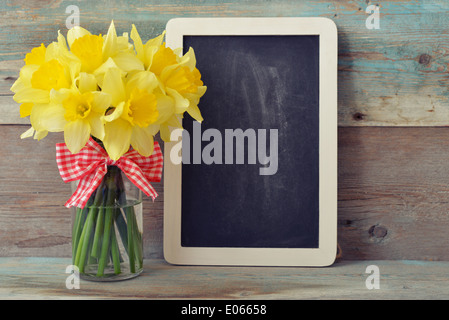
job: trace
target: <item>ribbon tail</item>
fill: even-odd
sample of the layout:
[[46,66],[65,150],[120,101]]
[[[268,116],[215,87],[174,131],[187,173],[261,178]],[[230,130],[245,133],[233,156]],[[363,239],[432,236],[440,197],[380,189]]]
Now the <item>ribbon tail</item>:
[[148,185],[146,189],[141,189],[147,196],[151,197],[154,202],[157,197],[158,197],[158,193],[156,191],[150,183],[148,183]]
[[145,176],[140,167],[132,161],[128,159],[123,159],[125,160],[117,165],[125,174],[132,183],[137,187],[147,196],[151,197],[154,201],[158,195],[156,191]]
[[158,197],[158,194],[154,188],[149,182],[143,175],[138,179],[137,179],[133,176],[129,175],[125,173],[130,181],[136,186],[147,196],[151,197],[153,201]]

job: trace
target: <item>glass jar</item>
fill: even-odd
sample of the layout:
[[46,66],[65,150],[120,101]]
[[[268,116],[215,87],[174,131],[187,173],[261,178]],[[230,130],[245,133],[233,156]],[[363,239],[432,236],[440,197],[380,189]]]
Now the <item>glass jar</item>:
[[[126,176],[117,166],[108,166],[108,170],[97,190],[93,192],[84,209],[72,207],[72,262],[79,270],[80,278],[87,280],[100,281],[111,281],[129,279],[137,276],[143,271],[142,210],[142,192]],[[77,182],[72,182],[73,192],[77,186]]]

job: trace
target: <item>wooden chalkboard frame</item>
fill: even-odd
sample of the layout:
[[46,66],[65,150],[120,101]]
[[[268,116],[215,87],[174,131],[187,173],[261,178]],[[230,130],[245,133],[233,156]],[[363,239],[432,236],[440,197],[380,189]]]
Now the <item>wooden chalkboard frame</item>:
[[174,48],[183,47],[183,36],[262,35],[319,35],[319,182],[319,248],[255,248],[187,247],[181,246],[181,225],[182,165],[172,163],[169,156],[172,148],[177,142],[165,143],[164,196],[164,257],[170,264],[189,265],[233,265],[276,266],[330,266],[335,260],[337,244],[337,28],[332,20],[325,18],[293,18],[178,18],[170,20],[167,24],[166,42],[169,47]]

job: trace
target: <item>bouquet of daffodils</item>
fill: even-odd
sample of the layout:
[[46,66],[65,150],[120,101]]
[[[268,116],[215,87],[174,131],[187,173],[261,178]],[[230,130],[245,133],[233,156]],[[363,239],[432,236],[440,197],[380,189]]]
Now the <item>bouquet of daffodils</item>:
[[182,116],[186,110],[196,121],[203,121],[197,105],[206,88],[201,80],[201,75],[196,66],[196,61],[193,48],[181,57],[181,49],[174,50],[167,48],[163,42],[164,34],[143,43],[134,25],[130,35],[134,45],[130,44],[127,32],[118,37],[112,21],[106,36],[94,35],[82,27],[74,27],[68,31],[67,41],[60,32],[56,41],[46,47],[42,44],[26,55],[25,61],[26,65],[21,69],[19,78],[10,89],[15,93],[14,100],[20,104],[20,117],[30,117],[31,128],[21,135],[22,139],[33,136],[38,140],[43,138],[50,132],[64,132],[64,140],[71,153],[77,153],[85,146],[90,136],[102,141],[110,159],[117,160],[131,147],[144,156],[152,155],[153,148],[153,137],[160,131],[161,138],[165,141],[169,141],[170,135],[169,127],[180,127],[178,116]]
[[[195,54],[191,48],[183,56],[181,48],[173,50],[163,43],[164,33],[144,43],[133,24],[130,34],[133,44],[129,41],[128,32],[118,37],[112,21],[106,36],[94,35],[82,27],[75,27],[69,30],[66,39],[59,31],[57,41],[33,49],[25,56],[25,64],[11,90],[15,93],[14,100],[20,104],[20,117],[29,117],[32,126],[20,137],[40,140],[50,132],[63,132],[66,148],[73,154],[80,154],[87,148],[91,140],[96,141],[104,150],[113,163],[132,150],[142,157],[151,157],[155,148],[154,136],[159,133],[163,141],[170,141],[170,127],[181,127],[180,119],[186,111],[197,121],[203,121],[197,105],[206,88],[201,80],[201,75],[196,66]],[[141,237],[130,235],[130,231],[137,228],[133,210],[120,211],[114,207],[126,200],[122,178],[116,167],[108,166],[108,170],[88,198],[77,210],[73,232],[73,255],[75,264],[82,272],[89,261],[95,260],[97,276],[103,276],[109,261],[117,274],[121,273],[120,264],[123,260],[118,249],[113,220],[123,240],[129,260],[131,270],[141,267],[142,254],[141,249]]]

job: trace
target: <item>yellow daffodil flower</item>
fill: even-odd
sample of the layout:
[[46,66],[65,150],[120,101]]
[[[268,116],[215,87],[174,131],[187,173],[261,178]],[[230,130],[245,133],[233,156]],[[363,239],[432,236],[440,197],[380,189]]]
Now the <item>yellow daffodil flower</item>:
[[197,106],[200,98],[205,94],[207,87],[202,84],[200,71],[196,67],[196,59],[193,48],[190,48],[186,54],[181,58],[179,64],[165,68],[161,74],[160,78],[165,87],[165,89],[169,95],[173,96],[176,101],[176,113],[181,114],[186,111],[196,120],[200,122],[203,120],[200,111]]
[[69,150],[73,153],[79,152],[85,145],[91,135],[101,140],[104,138],[104,128],[103,117],[107,109],[111,103],[111,97],[107,94],[103,92],[97,91],[97,82],[93,75],[82,72],[76,80],[74,87],[70,89],[52,90],[50,103],[37,105],[33,109],[31,120],[33,126],[41,126],[45,128],[50,132],[57,132],[64,131],[64,140]]
[[165,141],[170,141],[170,131],[169,127],[182,127],[177,117],[182,115],[186,111],[196,120],[201,122],[203,119],[197,105],[201,96],[205,94],[206,88],[201,80],[201,75],[199,71],[195,66],[196,60],[193,49],[190,49],[183,57],[179,57],[180,50],[174,51],[163,43],[163,37],[165,33],[143,44],[135,26],[133,24],[131,34],[131,38],[134,42],[135,49],[138,57],[144,64],[144,70],[136,77],[145,78],[151,78],[155,76],[159,82],[159,86],[163,93],[172,98],[175,103],[172,114],[166,114],[158,120],[156,130],[160,130],[161,138]]
[[81,60],[81,71],[94,74],[97,78],[98,83],[102,85],[102,79],[106,70],[111,67],[115,68],[119,68],[126,72],[134,70],[143,70],[143,64],[136,56],[133,51],[133,47],[129,43],[127,32],[118,37],[116,33],[114,22],[112,21],[105,37],[101,35],[93,35],[87,30],[81,27],[76,26],[68,31],[67,37],[70,49],[73,54]]
[[[58,36],[58,42],[53,42],[47,48],[42,44],[39,48],[35,48],[25,56],[25,65],[21,70],[18,78],[10,89],[16,94],[13,97],[16,102],[21,103],[20,110],[21,117],[31,116],[35,105],[46,105],[50,103],[50,94],[51,90],[58,90],[72,87],[72,79],[76,76],[80,69],[80,65],[76,58],[68,51],[64,37],[60,33]],[[34,133],[34,138],[39,140],[46,136],[48,132],[45,128],[37,123],[34,127],[32,121],[32,127],[20,136],[23,138],[31,137]]]
[[156,79],[148,79],[142,82],[138,85],[134,82],[124,83],[120,69],[108,69],[105,75],[103,83],[102,91],[110,94],[112,99],[111,102],[112,108],[108,114],[104,117],[105,121],[105,136],[103,140],[105,148],[111,159],[116,160],[128,151],[130,145],[142,155],[147,156],[152,155],[154,143],[153,136],[156,133],[151,125],[156,122],[159,116],[159,108],[163,110],[170,107],[173,103],[170,98],[158,93],[155,89],[158,85]]

